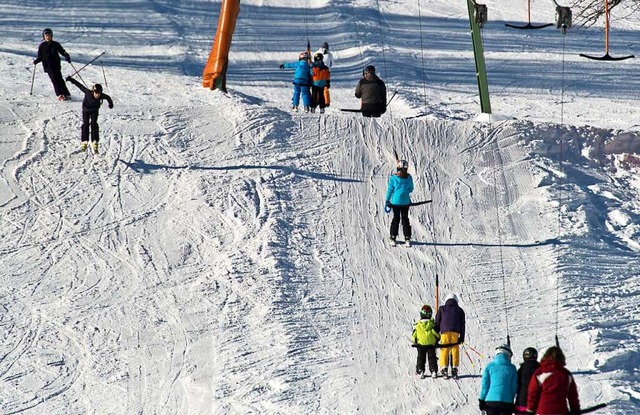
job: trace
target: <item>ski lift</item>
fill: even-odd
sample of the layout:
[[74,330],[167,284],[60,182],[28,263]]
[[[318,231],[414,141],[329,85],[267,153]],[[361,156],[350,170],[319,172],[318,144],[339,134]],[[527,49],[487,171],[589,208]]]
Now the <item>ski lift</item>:
[[488,19],[488,13],[487,6],[483,4],[479,4],[474,2],[475,16],[475,23],[477,24],[479,28],[483,28],[486,23]]
[[553,23],[549,23],[541,25],[532,25],[531,22],[531,0],[528,0],[528,22],[527,24],[523,26],[519,26],[510,24],[505,24],[505,26],[516,29],[539,29],[548,27],[553,25]]
[[557,6],[556,11],[556,25],[558,29],[562,29],[563,34],[566,34],[567,29],[571,27],[572,23],[572,10],[568,7]]
[[636,57],[634,55],[630,55],[621,57],[614,57],[610,56],[609,51],[609,1],[605,0],[604,15],[605,13],[605,56],[597,57],[584,54],[580,54],[580,56],[595,60],[612,61],[618,61]]

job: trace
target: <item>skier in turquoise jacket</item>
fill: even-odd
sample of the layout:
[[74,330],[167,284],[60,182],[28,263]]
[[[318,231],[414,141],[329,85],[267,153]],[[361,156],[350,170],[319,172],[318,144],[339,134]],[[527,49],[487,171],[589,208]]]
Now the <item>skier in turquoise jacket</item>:
[[408,162],[400,159],[397,163],[397,171],[390,177],[385,198],[387,207],[393,209],[393,217],[390,229],[390,241],[393,246],[396,242],[396,238],[398,234],[400,221],[402,220],[403,233],[405,238],[406,245],[410,247],[411,229],[408,213],[411,202],[410,197],[410,193],[414,190],[414,186],[412,177],[408,172]]
[[489,415],[511,415],[514,410],[514,399],[516,395],[518,386],[517,373],[516,367],[511,363],[512,351],[508,344],[504,344],[496,347],[496,357],[488,364],[483,373],[480,393],[479,398],[479,409]]
[[302,99],[305,112],[309,112],[311,100],[310,94],[311,78],[309,60],[309,55],[306,51],[299,54],[299,60],[296,62],[285,63],[280,65],[280,69],[295,69],[293,84],[292,111],[297,112],[299,107],[300,95],[302,95]]

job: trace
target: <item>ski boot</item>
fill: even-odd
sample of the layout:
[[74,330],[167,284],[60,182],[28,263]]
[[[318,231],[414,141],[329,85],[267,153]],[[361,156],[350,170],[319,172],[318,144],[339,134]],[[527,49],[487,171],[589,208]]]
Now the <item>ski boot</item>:
[[324,108],[320,108],[319,112],[320,114],[324,114],[325,111]]
[[82,141],[81,144],[81,151],[86,151],[88,147],[88,142],[84,141]]
[[309,106],[305,106],[304,108],[304,112],[307,113],[309,113],[310,109],[310,108]]
[[410,239],[406,239],[405,242],[405,246],[407,247],[411,247],[411,243]]
[[93,141],[95,142],[92,142],[92,148],[94,153],[97,154],[98,154],[99,150],[99,143],[97,141]]
[[390,245],[395,247],[397,245],[396,242],[396,237],[394,236],[390,236]]
[[448,379],[449,377],[448,373],[448,369],[449,368],[445,367],[441,369],[441,375],[444,379]]
[[437,376],[437,371],[433,371],[431,374],[431,376],[433,379],[437,379],[438,375]]
[[457,380],[458,378],[458,368],[456,367],[452,367],[451,376],[453,379]]
[[299,106],[293,105],[291,109],[292,112],[298,112],[298,107]]

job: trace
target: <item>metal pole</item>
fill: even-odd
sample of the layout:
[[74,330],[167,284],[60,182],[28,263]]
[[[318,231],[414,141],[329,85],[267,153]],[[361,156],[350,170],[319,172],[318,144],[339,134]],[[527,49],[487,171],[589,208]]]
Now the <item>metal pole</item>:
[[491,114],[491,109],[488,86],[486,69],[483,52],[482,38],[481,37],[480,28],[475,18],[475,4],[473,0],[467,0],[472,39],[474,54],[476,69],[476,74],[479,92],[482,113]]
[[32,79],[31,84],[30,95],[33,95],[33,89],[35,76],[37,65],[36,63],[33,68]]

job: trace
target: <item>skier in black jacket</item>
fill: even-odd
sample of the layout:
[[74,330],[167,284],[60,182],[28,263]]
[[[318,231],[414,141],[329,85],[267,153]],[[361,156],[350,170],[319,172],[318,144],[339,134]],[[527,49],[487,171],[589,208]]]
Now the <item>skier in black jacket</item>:
[[92,147],[95,153],[98,153],[99,131],[99,127],[97,121],[102,100],[107,100],[109,108],[113,109],[113,102],[110,96],[102,92],[102,86],[96,83],[91,90],[90,90],[69,75],[65,80],[72,83],[80,89],[85,95],[82,106],[83,114],[83,122],[81,132],[81,149],[84,150],[87,148],[89,139],[89,129],[91,126],[91,135]]
[[61,64],[60,55],[64,56],[67,62],[71,63],[70,55],[65,51],[61,44],[53,40],[53,33],[51,29],[47,28],[43,30],[43,40],[38,49],[37,58],[33,61],[34,65],[42,61],[44,71],[48,74],[53,85],[55,92],[59,101],[70,100],[70,93],[65,84],[61,72]]
[[386,103],[387,97],[385,84],[375,73],[375,66],[369,65],[363,70],[363,77],[359,82],[355,91],[355,95],[357,98],[361,98],[361,111],[363,116],[368,117],[379,117],[386,112]]
[[518,386],[515,404],[516,410],[523,412],[525,412],[527,408],[527,399],[529,382],[533,374],[540,364],[537,360],[538,354],[537,350],[532,347],[528,347],[523,352],[523,362],[517,372],[518,382]]

